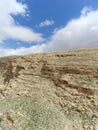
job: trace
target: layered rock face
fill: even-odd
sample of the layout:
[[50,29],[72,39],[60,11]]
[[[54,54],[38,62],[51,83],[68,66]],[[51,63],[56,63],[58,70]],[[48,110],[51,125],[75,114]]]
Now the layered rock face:
[[17,56],[0,58],[0,129],[3,130],[98,130],[98,49],[82,49],[78,50],[69,52],[61,52],[38,54],[23,56]]

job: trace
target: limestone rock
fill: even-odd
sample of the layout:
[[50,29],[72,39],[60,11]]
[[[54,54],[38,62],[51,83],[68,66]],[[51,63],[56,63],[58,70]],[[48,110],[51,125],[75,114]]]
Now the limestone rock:
[[98,71],[98,49],[82,49],[74,51],[66,52],[57,52],[38,54],[23,56],[4,57],[0,58],[0,129],[3,130],[44,130],[88,130],[86,129],[93,130],[98,130]]

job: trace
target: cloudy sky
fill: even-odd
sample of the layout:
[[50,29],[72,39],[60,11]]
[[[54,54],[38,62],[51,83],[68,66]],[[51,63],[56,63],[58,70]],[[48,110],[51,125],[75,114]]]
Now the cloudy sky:
[[89,47],[98,47],[98,0],[1,0],[0,3],[0,56],[15,55],[21,55],[33,53],[37,53],[53,51],[63,51]]

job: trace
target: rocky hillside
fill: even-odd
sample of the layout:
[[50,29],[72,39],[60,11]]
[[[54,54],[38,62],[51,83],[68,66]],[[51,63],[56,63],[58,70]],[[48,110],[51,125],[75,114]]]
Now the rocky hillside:
[[83,49],[69,52],[49,53],[29,55],[27,56],[17,56],[0,58],[0,130],[98,130],[98,49]]

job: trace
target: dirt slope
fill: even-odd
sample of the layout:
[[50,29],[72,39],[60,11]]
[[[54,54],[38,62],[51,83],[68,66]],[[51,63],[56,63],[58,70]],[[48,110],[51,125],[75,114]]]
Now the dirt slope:
[[98,49],[82,49],[78,50],[69,52],[60,52],[39,54],[24,56],[12,57],[8,57],[0,58],[0,130],[98,130]]

